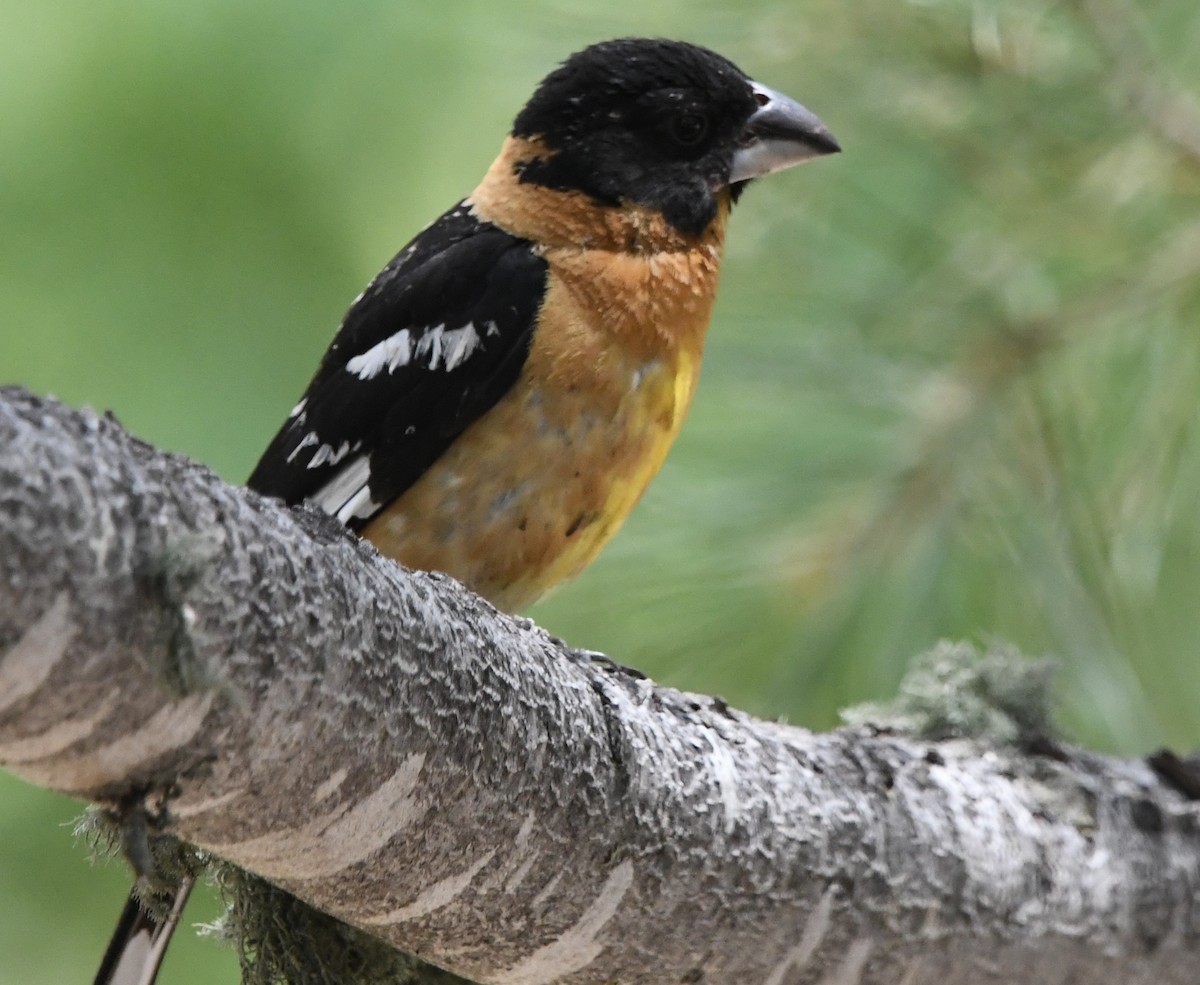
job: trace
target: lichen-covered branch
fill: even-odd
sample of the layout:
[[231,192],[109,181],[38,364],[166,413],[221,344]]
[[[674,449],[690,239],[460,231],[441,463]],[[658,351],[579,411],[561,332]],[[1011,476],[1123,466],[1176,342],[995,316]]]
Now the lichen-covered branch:
[[289,511],[131,438],[114,421],[11,390],[0,395],[0,763],[28,780],[87,799],[117,801],[168,794],[173,833],[412,953],[481,983],[784,983],[1194,982],[1200,949],[1200,807],[1144,765],[1045,745],[1041,752],[965,739],[935,742],[863,725],[824,735],[751,719],[714,700],[666,689],[593,655],[574,653],[529,622],[501,615],[442,576],[407,573],[314,512]]

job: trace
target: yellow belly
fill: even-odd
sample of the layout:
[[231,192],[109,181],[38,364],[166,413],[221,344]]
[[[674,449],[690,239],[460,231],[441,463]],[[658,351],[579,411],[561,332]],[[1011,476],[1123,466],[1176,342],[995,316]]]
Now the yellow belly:
[[362,532],[383,552],[413,568],[446,571],[507,612],[524,608],[585,568],[619,528],[661,466],[680,425],[694,387],[698,364],[686,359],[675,366],[655,359],[619,367],[610,379],[626,381],[625,392],[609,406],[577,390],[527,375],[493,410],[465,432],[396,504]]

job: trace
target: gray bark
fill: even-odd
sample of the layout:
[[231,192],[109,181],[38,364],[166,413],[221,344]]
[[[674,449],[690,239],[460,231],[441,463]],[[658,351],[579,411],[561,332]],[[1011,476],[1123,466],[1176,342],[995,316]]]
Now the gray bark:
[[1200,805],[1162,783],[1146,765],[1067,749],[1043,756],[966,739],[936,743],[859,726],[821,735],[747,717],[717,701],[664,688],[595,656],[572,651],[528,621],[501,615],[445,577],[406,572],[313,511],[290,511],[129,437],[115,421],[10,390],[0,394],[0,764],[29,781],[91,801],[171,790],[172,832],[409,952],[483,983],[842,983],[1105,982],[1195,983],[1200,952]]

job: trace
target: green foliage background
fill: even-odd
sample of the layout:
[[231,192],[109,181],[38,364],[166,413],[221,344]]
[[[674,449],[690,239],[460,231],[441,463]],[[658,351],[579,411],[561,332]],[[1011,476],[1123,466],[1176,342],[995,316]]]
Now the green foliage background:
[[[1200,8],[1186,0],[1125,6],[1118,0],[863,0],[579,4],[567,0],[406,2],[65,0],[45,5],[0,2],[0,379],[114,412],[136,433],[239,482],[298,395],[350,299],[413,232],[474,186],[532,85],[568,51],[624,33],[675,36],[708,44],[823,115],[847,153],[761,182],[737,209],[700,393],[680,443],[635,516],[593,569],[532,613],[553,631],[687,689],[718,693],[747,709],[824,729],[843,705],[891,695],[909,657],[943,637],[1004,641],[1059,660],[1062,718],[1074,739],[1125,752],[1200,745],[1200,597],[1200,109],[1187,92],[1200,92]],[[0,777],[0,984],[88,981],[127,884],[122,867],[89,868],[69,832],[77,806]],[[166,983],[235,980],[232,956],[188,934],[167,963]],[[194,919],[218,912],[209,898]]]

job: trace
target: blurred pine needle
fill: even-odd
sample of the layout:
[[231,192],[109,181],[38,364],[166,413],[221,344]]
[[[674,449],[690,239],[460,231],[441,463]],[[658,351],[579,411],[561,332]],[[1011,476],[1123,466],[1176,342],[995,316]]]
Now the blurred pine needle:
[[[910,659],[944,639],[1006,644],[1058,663],[1059,718],[1068,737],[1129,752],[1200,745],[1200,153],[1200,7],[1180,1],[1136,6],[1124,0],[950,0],[652,5],[618,1],[599,7],[530,0],[521,16],[481,0],[425,8],[370,0],[348,9],[304,0],[287,6],[232,3],[8,4],[0,37],[0,312],[0,379],[112,410],[141,437],[188,453],[239,482],[302,388],[350,298],[408,237],[475,184],[532,83],[571,49],[619,33],[679,36],[711,45],[821,114],[846,147],[844,155],[756,184],[737,208],[701,387],[680,441],[632,520],[592,569],[532,614],[575,645],[604,650],[666,682],[816,727],[836,724],[839,707],[893,697]],[[80,945],[20,961],[47,918],[28,907],[50,880],[91,879],[45,819],[63,806],[36,808],[4,779],[4,844],[44,843],[0,860],[0,900],[9,900],[0,947],[23,982],[83,980],[110,927],[99,909],[59,935]],[[167,971],[173,982],[217,980],[198,964]],[[86,888],[60,888],[51,898],[83,898]]]

